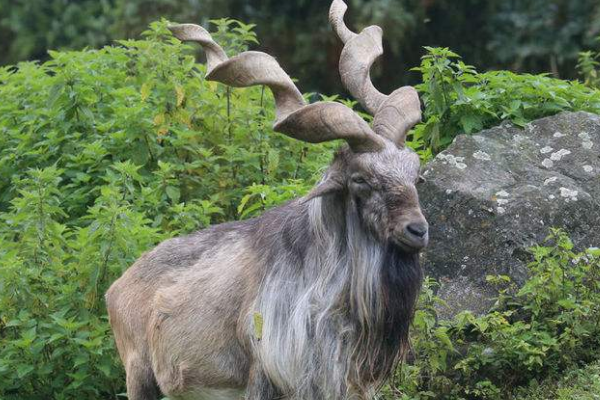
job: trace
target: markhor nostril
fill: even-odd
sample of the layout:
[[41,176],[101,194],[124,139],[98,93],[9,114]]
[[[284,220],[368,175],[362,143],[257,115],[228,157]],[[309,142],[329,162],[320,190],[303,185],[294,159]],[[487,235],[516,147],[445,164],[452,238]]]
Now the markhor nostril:
[[427,234],[428,228],[427,224],[419,223],[413,223],[406,226],[406,231],[411,234],[417,237],[421,238],[425,236]]

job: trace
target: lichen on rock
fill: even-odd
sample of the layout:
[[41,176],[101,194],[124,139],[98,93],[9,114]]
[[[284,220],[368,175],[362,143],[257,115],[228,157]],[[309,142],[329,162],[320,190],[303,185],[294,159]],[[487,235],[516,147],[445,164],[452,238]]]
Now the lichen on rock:
[[459,135],[450,147],[440,154],[425,167],[426,181],[419,188],[422,205],[430,224],[430,245],[423,255],[424,265],[428,274],[440,279],[442,286],[440,293],[452,308],[444,312],[449,316],[466,309],[480,312],[493,303],[494,290],[486,284],[486,276],[497,274],[509,275],[517,283],[523,282],[527,275],[527,264],[531,258],[526,249],[544,240],[551,227],[560,227],[566,230],[579,247],[600,246],[600,116],[582,112],[571,113],[567,112],[532,122],[523,130],[508,123],[473,135]]

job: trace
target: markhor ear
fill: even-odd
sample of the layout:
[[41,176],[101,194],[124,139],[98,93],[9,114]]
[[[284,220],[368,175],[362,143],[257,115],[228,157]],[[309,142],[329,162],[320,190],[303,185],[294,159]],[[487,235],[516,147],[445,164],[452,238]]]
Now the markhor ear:
[[315,198],[338,192],[344,190],[344,185],[343,181],[333,178],[329,178],[315,186],[308,195],[304,197],[303,202],[306,202]]
[[344,190],[345,184],[345,180],[343,174],[339,171],[331,168],[321,182],[316,186],[303,198],[303,202],[306,202],[315,198],[335,193]]

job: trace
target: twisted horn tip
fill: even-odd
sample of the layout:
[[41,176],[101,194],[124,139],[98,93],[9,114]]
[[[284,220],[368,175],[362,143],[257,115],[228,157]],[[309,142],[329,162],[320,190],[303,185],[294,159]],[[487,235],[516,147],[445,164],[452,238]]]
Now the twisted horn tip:
[[344,16],[347,9],[348,8],[346,4],[343,0],[333,0],[330,7],[329,16],[329,20],[334,30],[342,41],[344,43],[345,43],[357,35],[357,34],[348,29],[344,22]]

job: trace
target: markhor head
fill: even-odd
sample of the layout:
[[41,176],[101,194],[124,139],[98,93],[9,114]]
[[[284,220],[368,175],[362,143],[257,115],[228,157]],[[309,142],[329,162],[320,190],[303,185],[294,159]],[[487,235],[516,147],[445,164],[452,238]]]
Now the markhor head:
[[382,53],[382,30],[377,26],[367,27],[358,34],[349,30],[342,19],[348,6],[341,0],[334,0],[330,10],[330,21],[335,31],[344,44],[339,63],[340,76],[345,87],[375,119],[370,127],[357,113],[342,104],[333,102],[321,102],[306,104],[299,90],[273,57],[261,52],[247,51],[230,59],[204,28],[191,24],[176,25],[169,28],[181,41],[196,41],[204,47],[207,55],[207,79],[221,82],[234,87],[265,85],[270,87],[275,97],[277,118],[274,124],[274,130],[297,139],[313,143],[342,139],[348,143],[348,147],[341,150],[322,182],[311,193],[308,198],[332,194],[337,191],[347,191],[366,229],[378,240],[392,243],[407,252],[419,251],[428,244],[428,225],[421,211],[415,186],[419,176],[419,158],[413,151],[405,146],[406,134],[421,118],[420,104],[417,92],[411,87],[402,87],[387,95],[378,91],[371,82],[369,72],[372,64]]

